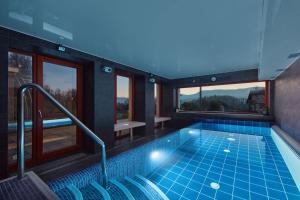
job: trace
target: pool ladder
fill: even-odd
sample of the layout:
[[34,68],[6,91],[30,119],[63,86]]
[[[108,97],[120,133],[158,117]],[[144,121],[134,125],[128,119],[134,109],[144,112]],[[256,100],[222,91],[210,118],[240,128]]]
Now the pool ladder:
[[17,122],[18,144],[18,179],[22,179],[24,176],[24,133],[25,129],[24,110],[24,102],[25,92],[30,89],[34,89],[39,92],[51,102],[62,112],[68,116],[73,122],[75,124],[86,134],[91,138],[98,144],[101,146],[101,164],[103,179],[103,184],[104,188],[107,188],[108,181],[107,177],[106,164],[106,156],[105,143],[93,132],[86,126],[76,117],[70,112],[43,88],[40,85],[32,83],[22,85],[18,90],[17,109]]

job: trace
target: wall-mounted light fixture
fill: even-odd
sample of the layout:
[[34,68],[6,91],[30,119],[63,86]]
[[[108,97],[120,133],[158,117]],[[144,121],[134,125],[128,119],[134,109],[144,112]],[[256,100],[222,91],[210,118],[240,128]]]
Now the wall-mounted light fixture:
[[211,81],[214,82],[218,79],[215,77],[211,77]]
[[149,81],[151,83],[155,83],[156,81],[153,74],[150,74]]
[[63,52],[65,52],[66,49],[63,45],[59,44],[57,50]]
[[112,73],[112,68],[108,66],[103,66],[102,69],[103,72],[108,73]]

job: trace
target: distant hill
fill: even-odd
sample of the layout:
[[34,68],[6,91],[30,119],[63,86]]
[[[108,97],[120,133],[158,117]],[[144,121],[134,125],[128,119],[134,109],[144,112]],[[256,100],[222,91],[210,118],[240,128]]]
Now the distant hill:
[[[250,88],[241,89],[231,90],[214,90],[202,91],[202,97],[209,96],[216,96],[214,95],[221,96],[232,96],[238,98],[248,98],[250,91],[255,90],[261,90],[265,88],[260,87],[256,89]],[[199,93],[194,93],[196,94],[186,95],[181,95],[180,99],[181,99],[182,102],[185,102],[193,100],[198,99],[200,95]]]
[[118,97],[117,99],[117,103],[119,103],[123,104],[127,102],[128,102],[128,98],[124,97]]

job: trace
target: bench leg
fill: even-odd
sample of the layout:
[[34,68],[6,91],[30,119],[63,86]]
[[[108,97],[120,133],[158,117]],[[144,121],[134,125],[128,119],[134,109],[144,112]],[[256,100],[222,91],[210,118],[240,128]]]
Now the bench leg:
[[161,128],[164,129],[164,121],[162,121],[162,125]]
[[130,140],[133,141],[133,130],[134,129],[130,128]]

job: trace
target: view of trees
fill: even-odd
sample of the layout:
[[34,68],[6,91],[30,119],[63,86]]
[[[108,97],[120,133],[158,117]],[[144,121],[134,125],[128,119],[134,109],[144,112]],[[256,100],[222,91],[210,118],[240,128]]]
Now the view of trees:
[[[187,111],[201,111],[224,112],[249,112],[262,113],[266,112],[265,99],[265,87],[254,87],[252,88],[222,89],[200,91],[196,93],[190,94],[180,94],[179,100],[180,102],[180,109]],[[185,92],[189,89],[185,88]],[[192,89],[195,91],[195,88]]]
[[236,112],[234,111],[244,112],[248,111],[248,107],[245,103],[246,99],[241,99],[231,96],[219,96],[215,95],[215,96],[204,97],[200,99],[191,101],[188,101],[181,104],[181,109],[184,110],[189,110],[208,111],[212,111],[231,112]]
[[[77,111],[77,105],[76,98],[77,90],[75,89],[64,90],[58,89],[52,90],[47,84],[46,86],[45,84],[44,89],[48,92],[57,100],[70,111],[72,112],[72,114],[76,115]],[[62,118],[66,117],[63,113],[54,106],[53,107],[52,103],[45,99],[44,101],[44,105],[43,110],[44,108],[44,114],[43,118],[45,119]]]
[[[17,91],[20,86],[26,83],[28,83],[32,82],[32,57],[12,52],[9,52],[8,57],[8,110],[10,111],[8,115],[8,121],[11,122],[15,122],[17,117],[16,115],[17,111]],[[25,97],[25,119],[31,119],[32,113],[31,108],[32,100],[31,93],[29,92],[28,91]]]
[[117,104],[117,119],[128,119],[129,115],[129,102],[128,98],[124,99],[126,98],[122,98],[122,101],[118,100],[116,101],[118,101]]

